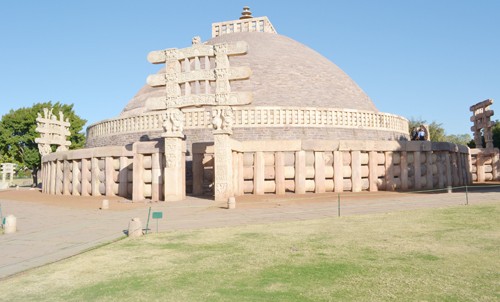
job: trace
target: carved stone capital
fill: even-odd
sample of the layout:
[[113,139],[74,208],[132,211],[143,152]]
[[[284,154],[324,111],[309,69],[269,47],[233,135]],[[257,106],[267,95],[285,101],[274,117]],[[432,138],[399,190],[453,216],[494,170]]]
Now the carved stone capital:
[[163,116],[163,121],[162,125],[165,132],[161,135],[164,137],[177,137],[184,138],[183,131],[185,117],[184,119],[184,113],[180,109],[176,108],[169,108]]

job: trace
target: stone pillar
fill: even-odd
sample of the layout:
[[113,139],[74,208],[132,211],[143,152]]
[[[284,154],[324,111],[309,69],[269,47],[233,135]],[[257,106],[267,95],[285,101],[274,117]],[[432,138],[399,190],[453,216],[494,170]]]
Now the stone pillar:
[[393,191],[396,189],[394,181],[394,173],[393,168],[394,170],[393,159],[393,152],[391,152],[387,151],[386,153],[385,151],[385,179],[386,185],[385,190],[388,191]]
[[[458,173],[458,166],[457,159],[458,155],[457,153],[453,153],[451,154],[452,164],[452,172],[453,186],[458,186],[459,183],[458,178],[459,178]],[[484,160],[483,162],[483,170],[484,168]],[[483,174],[485,178],[485,176],[483,172]],[[485,172],[484,170],[482,171]]]
[[254,168],[254,194],[259,195],[263,195],[265,192],[264,188],[265,172],[265,166],[264,153],[261,151],[257,151],[256,153],[255,151]]
[[99,175],[100,171],[99,166],[99,159],[92,156],[91,161],[91,192],[92,196],[100,196],[99,183],[100,185]]
[[314,154],[315,158],[314,163],[315,177],[314,175],[315,183],[315,193],[324,193],[325,191],[325,167],[324,152],[319,152],[315,151]]
[[56,180],[55,178],[56,185],[56,189],[55,193],[56,195],[60,195],[62,193],[63,189],[63,165],[61,161],[60,160],[56,160]]
[[[228,198],[234,196],[233,186],[232,153],[229,133],[222,131],[214,131],[214,149],[215,191],[215,201],[222,201],[226,202]],[[254,185],[256,176],[254,174]]]
[[359,192],[362,190],[361,175],[361,152],[359,151],[351,151],[351,168],[352,174],[351,172],[352,186],[352,192]]
[[152,153],[151,157],[152,165],[152,186],[151,190],[152,190],[151,194],[152,194],[151,200],[154,201],[159,201],[163,199],[161,172],[161,164],[160,159],[161,161],[160,154],[158,153]]
[[118,195],[122,197],[128,197],[128,158],[124,156],[121,156],[119,160],[119,167],[120,165],[118,180],[119,180]]
[[56,175],[57,169],[56,164],[54,161],[50,161],[50,175],[49,179],[50,185],[50,194],[54,194],[56,193],[56,189],[57,173]]
[[202,153],[193,153],[192,160],[192,164],[193,186],[193,195],[203,195],[203,176],[204,178],[203,158],[204,154]]
[[442,160],[443,156],[438,156],[440,155],[438,152],[437,156],[437,160],[436,165],[437,165],[438,181],[438,188],[444,188],[445,186],[445,165]]
[[400,154],[400,170],[401,186],[401,190],[408,190],[408,170],[407,153],[406,151],[402,151]]
[[[464,185],[464,164],[462,154],[459,152],[457,152],[458,170],[458,185],[460,186]],[[494,157],[493,160],[492,165],[493,171],[492,169],[493,176],[493,180],[495,180],[496,173],[495,168],[494,161]]]
[[164,187],[164,201],[177,201],[184,200],[186,192],[185,183],[185,143],[183,140],[183,135],[179,134],[164,134],[165,158],[165,163],[163,179]]
[[47,172],[46,163],[43,162],[43,158],[42,160],[41,167],[41,177],[42,189],[42,193],[47,193],[46,190],[46,172]]
[[421,166],[420,151],[415,151],[414,154],[414,189],[417,190],[421,189]]
[[133,181],[132,200],[135,201],[141,201],[145,199],[144,194],[144,156],[145,155],[141,154],[136,153],[138,154],[134,154],[133,165]]
[[446,182],[446,186],[452,186],[453,183],[452,180],[451,164],[450,155],[448,151],[447,150],[445,154],[445,158]]
[[426,188],[428,189],[432,189],[433,187],[433,180],[432,161],[432,152],[430,151],[428,152],[426,152]]
[[334,151],[333,153],[334,169],[334,192],[339,192],[337,193],[343,192],[343,165],[342,152],[340,151]]
[[305,184],[306,176],[306,168],[305,151],[296,151],[295,154],[295,193],[298,194],[302,194],[306,193],[306,188]]
[[241,173],[240,175],[239,165],[240,157],[238,156],[238,152],[234,151],[232,151],[232,162],[233,178],[232,183],[233,181],[233,191],[234,195],[238,195],[240,188],[239,184],[240,186],[239,180],[242,175]]
[[105,195],[108,196],[114,196],[114,182],[113,178],[114,172],[113,161],[113,157],[109,156],[108,156],[106,157],[105,158]]
[[285,194],[286,190],[285,181],[285,164],[284,153],[282,152],[276,152],[275,155],[275,174],[276,190],[276,194]]
[[368,178],[369,182],[369,190],[370,192],[374,192],[378,191],[377,181],[378,179],[378,159],[377,152],[375,151],[369,151],[369,174]]
[[89,165],[89,160],[84,158],[82,158],[81,165],[81,195],[84,196],[89,196],[88,189],[89,184],[90,186],[89,180],[90,176],[90,172],[88,167]]
[[244,168],[243,157],[243,153],[239,152],[236,155],[238,159],[238,163],[237,168],[238,174],[237,183],[238,183],[237,187],[237,191],[235,191],[235,194],[238,195],[243,195],[244,193]]
[[72,180],[72,195],[73,195],[77,196],[81,194],[79,191],[78,185],[79,181],[79,174],[81,174],[78,167],[78,163],[76,160],[72,160],[71,164],[72,166],[72,176],[71,174]]
[[64,160],[63,163],[63,181],[62,186],[63,184],[62,190],[62,194],[65,195],[70,195],[70,186],[71,178],[70,163],[66,160]]

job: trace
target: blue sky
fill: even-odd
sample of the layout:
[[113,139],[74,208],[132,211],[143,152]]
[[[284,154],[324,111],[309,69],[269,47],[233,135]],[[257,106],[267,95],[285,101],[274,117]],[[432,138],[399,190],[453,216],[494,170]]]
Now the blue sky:
[[[403,1],[399,0],[303,1],[169,1],[165,0],[131,1],[90,0],[80,1],[45,1],[0,0],[0,116],[11,110],[46,101],[74,103],[76,113],[90,124],[117,116],[126,104],[145,83],[147,76],[160,68],[147,62],[146,57],[149,51],[175,47],[180,48],[190,46],[192,36],[200,35],[203,41],[210,38],[212,22],[237,19],[244,5],[250,6],[254,16],[268,16],[278,33],[292,38],[314,49],[342,68],[372,98],[379,111],[442,123],[448,134],[470,133],[470,105],[488,98],[500,100],[500,0],[435,0]],[[500,118],[500,109],[493,118]],[[496,109],[500,103],[495,103],[491,108]]]

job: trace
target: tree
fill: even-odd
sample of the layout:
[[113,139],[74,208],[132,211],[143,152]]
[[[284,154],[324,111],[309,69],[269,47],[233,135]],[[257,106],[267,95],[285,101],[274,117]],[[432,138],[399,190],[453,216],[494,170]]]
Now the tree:
[[493,144],[495,148],[500,148],[500,121],[496,119],[495,124],[492,128],[492,132]]
[[86,121],[75,114],[73,110],[73,104],[70,105],[58,103],[46,102],[44,103],[37,103],[28,108],[22,108],[15,110],[11,110],[8,114],[4,115],[0,121],[0,160],[3,162],[13,162],[18,164],[19,168],[27,168],[32,171],[33,179],[35,184],[37,183],[36,174],[40,167],[41,160],[35,140],[39,135],[36,131],[36,123],[37,113],[43,112],[43,108],[53,108],[53,113],[57,116],[60,111],[64,112],[64,116],[68,118],[71,124],[70,129],[71,134],[69,138],[71,142],[70,149],[75,149],[82,148],[85,143],[85,136],[81,131]]
[[456,135],[450,134],[452,135],[446,135],[445,138],[446,141],[449,142],[461,145],[469,145],[472,139],[470,134],[464,134]]

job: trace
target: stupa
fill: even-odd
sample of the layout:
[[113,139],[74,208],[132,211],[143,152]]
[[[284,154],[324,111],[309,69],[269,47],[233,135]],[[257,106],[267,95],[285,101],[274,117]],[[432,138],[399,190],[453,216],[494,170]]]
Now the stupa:
[[64,151],[43,155],[42,162],[44,193],[55,194],[123,196],[136,201],[148,200],[159,201],[183,200],[187,194],[212,196],[219,201],[245,194],[323,193],[327,192],[429,189],[471,183],[469,148],[446,143],[436,144],[426,141],[409,141],[408,121],[403,117],[379,111],[371,100],[352,79],[337,66],[315,51],[290,38],[280,35],[267,17],[254,17],[246,6],[239,20],[212,23],[212,38],[204,42],[197,36],[192,39],[190,47],[153,51],[147,57],[151,63],[165,66],[147,78],[147,83],[128,103],[118,117],[93,124],[87,128],[87,149]]

